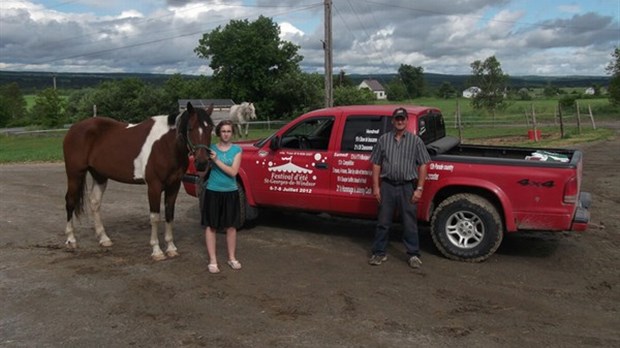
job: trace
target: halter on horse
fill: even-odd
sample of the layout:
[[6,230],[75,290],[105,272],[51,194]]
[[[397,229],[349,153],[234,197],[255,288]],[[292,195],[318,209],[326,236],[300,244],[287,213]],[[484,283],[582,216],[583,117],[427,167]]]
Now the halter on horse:
[[[158,260],[178,256],[177,248],[174,244],[172,225],[176,198],[180,187],[182,178],[189,164],[188,154],[194,156],[197,168],[204,168],[209,160],[209,150],[213,125],[210,115],[213,109],[213,104],[207,110],[195,108],[189,102],[185,111],[181,115],[154,116],[138,124],[130,124],[103,117],[94,117],[78,122],[71,127],[64,138],[63,147],[67,179],[66,207],[67,223],[65,232],[67,236],[66,246],[72,249],[77,247],[74,231],[73,219],[83,212],[84,198],[87,172],[91,174],[93,181],[89,199],[94,221],[95,231],[101,246],[108,247],[112,246],[112,242],[106,233],[101,220],[100,209],[102,196],[106,188],[108,179],[127,184],[147,184],[150,211],[152,258]],[[158,235],[162,191],[164,195],[166,256],[160,249]]]
[[[254,105],[250,102],[243,102],[243,103],[231,106],[229,114],[230,120],[237,126],[240,136],[248,136],[249,125],[248,120],[254,120],[257,118]],[[242,126],[245,125],[245,135],[242,131]]]

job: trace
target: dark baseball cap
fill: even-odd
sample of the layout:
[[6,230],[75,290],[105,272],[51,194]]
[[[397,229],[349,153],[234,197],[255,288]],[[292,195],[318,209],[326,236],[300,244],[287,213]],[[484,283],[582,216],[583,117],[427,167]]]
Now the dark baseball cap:
[[405,108],[398,108],[393,112],[392,116],[395,118],[403,118],[407,119],[408,118],[408,114]]

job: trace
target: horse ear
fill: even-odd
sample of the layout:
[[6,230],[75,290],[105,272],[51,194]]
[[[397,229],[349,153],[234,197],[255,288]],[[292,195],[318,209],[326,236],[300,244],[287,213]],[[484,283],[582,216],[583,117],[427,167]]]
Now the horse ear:
[[206,110],[209,116],[210,115],[211,115],[213,111],[214,107],[214,105],[215,104],[211,103],[207,110]]
[[194,109],[192,104],[190,103],[192,102],[188,102],[186,108],[186,109],[188,112],[189,113],[194,113]]

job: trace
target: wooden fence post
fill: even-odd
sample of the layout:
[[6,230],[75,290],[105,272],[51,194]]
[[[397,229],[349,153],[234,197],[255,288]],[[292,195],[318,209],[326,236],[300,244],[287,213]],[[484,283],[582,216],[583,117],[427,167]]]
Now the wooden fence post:
[[536,120],[535,109],[533,103],[531,105],[532,121],[534,133],[534,138],[535,142],[537,142],[541,139],[538,138],[537,131],[537,124]]
[[560,128],[561,138],[564,138],[564,132],[563,121],[562,110],[560,102],[558,100],[558,113],[560,125]]
[[459,140],[462,141],[462,129],[461,114],[460,103],[458,98],[457,97],[456,114],[456,120],[458,131],[459,136]]
[[524,109],[524,115],[526,123],[526,125],[529,129],[530,122],[529,121],[529,117],[527,111],[527,109]]
[[578,101],[575,101],[576,109],[577,124],[578,130],[578,132],[580,135],[582,130],[581,125],[580,118],[579,103]]
[[588,106],[589,114],[589,116],[591,120],[593,130],[594,129],[596,129],[596,127],[592,112],[590,103]]

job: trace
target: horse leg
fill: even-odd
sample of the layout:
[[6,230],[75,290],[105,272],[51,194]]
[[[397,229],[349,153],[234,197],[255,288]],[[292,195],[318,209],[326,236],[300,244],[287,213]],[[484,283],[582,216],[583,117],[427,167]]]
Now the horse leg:
[[245,136],[247,139],[248,135],[249,128],[249,124],[247,121],[245,124]]
[[68,249],[73,249],[77,248],[77,243],[75,235],[74,220],[82,212],[83,206],[83,197],[86,178],[86,171],[75,171],[67,168],[67,191],[65,196],[66,206],[66,212],[67,222],[65,230],[65,234],[67,238],[65,244]]
[[112,242],[106,233],[102,221],[100,212],[102,197],[107,187],[107,179],[101,178],[99,177],[95,178],[96,174],[93,174],[93,182],[90,194],[90,205],[95,227],[95,232],[97,237],[99,241],[100,246],[106,247],[110,247],[114,244]]
[[238,131],[239,137],[243,138],[241,137],[243,137],[242,127],[240,123],[236,123],[236,126]]
[[161,187],[161,185],[157,185],[148,183],[148,195],[150,210],[150,219],[151,229],[150,244],[152,248],[152,252],[151,257],[154,261],[161,261],[166,259],[165,255],[162,251],[159,245],[158,233],[158,229],[160,218]]
[[180,188],[180,183],[173,185],[165,190],[165,196],[164,200],[165,206],[165,240],[167,244],[166,253],[167,257],[175,257],[180,256],[174,243],[173,230],[173,225],[175,205],[176,200],[178,192]]

